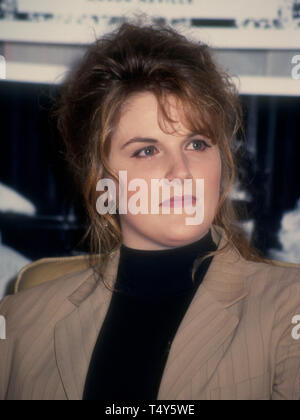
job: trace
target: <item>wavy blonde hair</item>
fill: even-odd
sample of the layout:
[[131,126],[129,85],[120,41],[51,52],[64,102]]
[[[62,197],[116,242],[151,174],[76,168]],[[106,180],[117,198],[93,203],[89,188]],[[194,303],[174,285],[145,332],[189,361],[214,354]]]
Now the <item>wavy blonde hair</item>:
[[234,246],[245,259],[260,262],[270,262],[248,243],[245,233],[239,225],[238,216],[229,195],[236,178],[237,166],[236,153],[238,149],[236,139],[239,130],[243,134],[242,111],[237,90],[230,77],[214,62],[210,49],[206,44],[190,40],[171,27],[160,24],[123,23],[119,28],[103,37],[92,44],[81,61],[71,72],[62,86],[59,105],[56,111],[58,126],[66,146],[66,157],[79,184],[84,200],[89,220],[89,227],[86,234],[90,239],[91,265],[102,275],[109,257],[123,243],[119,214],[98,215],[95,205],[99,195],[96,190],[96,183],[108,173],[118,182],[118,179],[108,166],[111,139],[120,118],[123,105],[131,95],[141,92],[152,92],[156,97],[162,119],[173,123],[166,106],[168,95],[173,95],[182,103],[187,123],[192,131],[207,135],[219,148],[222,162],[222,176],[219,201],[214,220],[214,224],[221,227],[225,230],[228,240],[225,246],[195,261],[192,275],[193,279],[197,268],[204,259],[221,253],[229,246]]

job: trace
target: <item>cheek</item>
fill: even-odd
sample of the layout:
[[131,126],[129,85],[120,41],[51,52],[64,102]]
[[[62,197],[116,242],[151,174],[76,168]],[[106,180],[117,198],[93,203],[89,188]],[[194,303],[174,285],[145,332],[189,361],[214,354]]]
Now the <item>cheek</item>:
[[219,190],[221,182],[222,166],[221,160],[218,152],[216,155],[211,157],[206,160],[201,162],[200,164],[198,163],[193,172],[195,178],[204,178],[205,182],[206,190],[208,192],[214,192]]
[[211,186],[215,191],[219,191],[221,182],[222,170],[222,168],[221,161],[219,161],[214,164],[209,173],[209,181],[211,185]]

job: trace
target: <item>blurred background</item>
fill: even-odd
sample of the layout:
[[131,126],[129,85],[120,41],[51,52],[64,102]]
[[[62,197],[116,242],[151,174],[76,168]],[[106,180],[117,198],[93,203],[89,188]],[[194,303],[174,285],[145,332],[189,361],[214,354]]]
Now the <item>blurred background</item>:
[[206,42],[211,46],[216,60],[233,78],[239,90],[243,106],[246,135],[245,150],[241,157],[243,163],[232,196],[238,210],[247,209],[248,217],[241,214],[240,221],[251,243],[265,255],[283,261],[300,263],[300,7],[300,0],[63,0],[0,0],[0,125],[1,141],[0,168],[0,298],[8,291],[11,281],[19,270],[30,261],[45,257],[76,255],[87,251],[86,245],[80,241],[85,230],[85,215],[81,200],[63,159],[61,141],[50,111],[59,92],[59,86],[69,70],[83,55],[89,44],[121,22],[132,18],[136,13],[145,12],[150,20],[167,22],[189,37]]

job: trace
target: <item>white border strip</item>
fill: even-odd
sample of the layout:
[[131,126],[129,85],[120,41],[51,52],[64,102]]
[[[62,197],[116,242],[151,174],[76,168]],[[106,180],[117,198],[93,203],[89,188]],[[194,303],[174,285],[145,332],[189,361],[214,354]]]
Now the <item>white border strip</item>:
[[300,80],[295,80],[291,78],[283,77],[272,77],[250,76],[240,76],[238,80],[233,79],[235,82],[241,94],[250,95],[265,95],[288,96],[300,96]]
[[279,29],[275,30],[271,29],[225,29],[219,28],[199,29],[191,28],[189,31],[194,38],[209,44],[212,48],[219,49],[240,49],[263,50],[300,50],[300,30],[291,30]]
[[[207,28],[178,28],[181,32],[185,33],[200,41],[207,42],[212,47],[218,49],[251,49],[260,50],[264,49],[287,50],[300,50],[300,30],[268,29],[239,29]],[[113,30],[115,26],[110,26],[103,24],[87,26],[83,24],[65,24],[41,22],[42,23],[28,22],[10,22],[0,21],[0,41],[7,42],[18,42],[52,44],[69,45],[87,45],[93,42],[104,34]]]
[[[293,80],[292,78],[282,77],[271,77],[249,76],[239,76],[239,78],[235,77],[233,79],[240,93],[247,95],[267,95],[290,96],[300,96],[300,80]],[[70,69],[66,66],[50,65],[31,63],[11,62],[7,62],[7,81],[53,84],[58,84],[62,82]]]
[[69,70],[68,66],[58,65],[38,64],[34,63],[12,62],[7,61],[6,66],[6,81],[24,82],[33,83],[58,84],[62,82]]

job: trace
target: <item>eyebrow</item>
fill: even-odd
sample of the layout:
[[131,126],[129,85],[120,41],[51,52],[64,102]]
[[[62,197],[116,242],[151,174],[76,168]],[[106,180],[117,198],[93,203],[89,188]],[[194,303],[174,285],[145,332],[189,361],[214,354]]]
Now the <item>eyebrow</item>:
[[[160,142],[157,139],[145,137],[135,137],[133,138],[132,138],[124,144],[121,146],[121,150],[122,150],[129,145],[133,143],[150,143],[155,144]],[[184,138],[187,140],[197,135],[201,135],[201,134],[197,132],[193,132]]]

